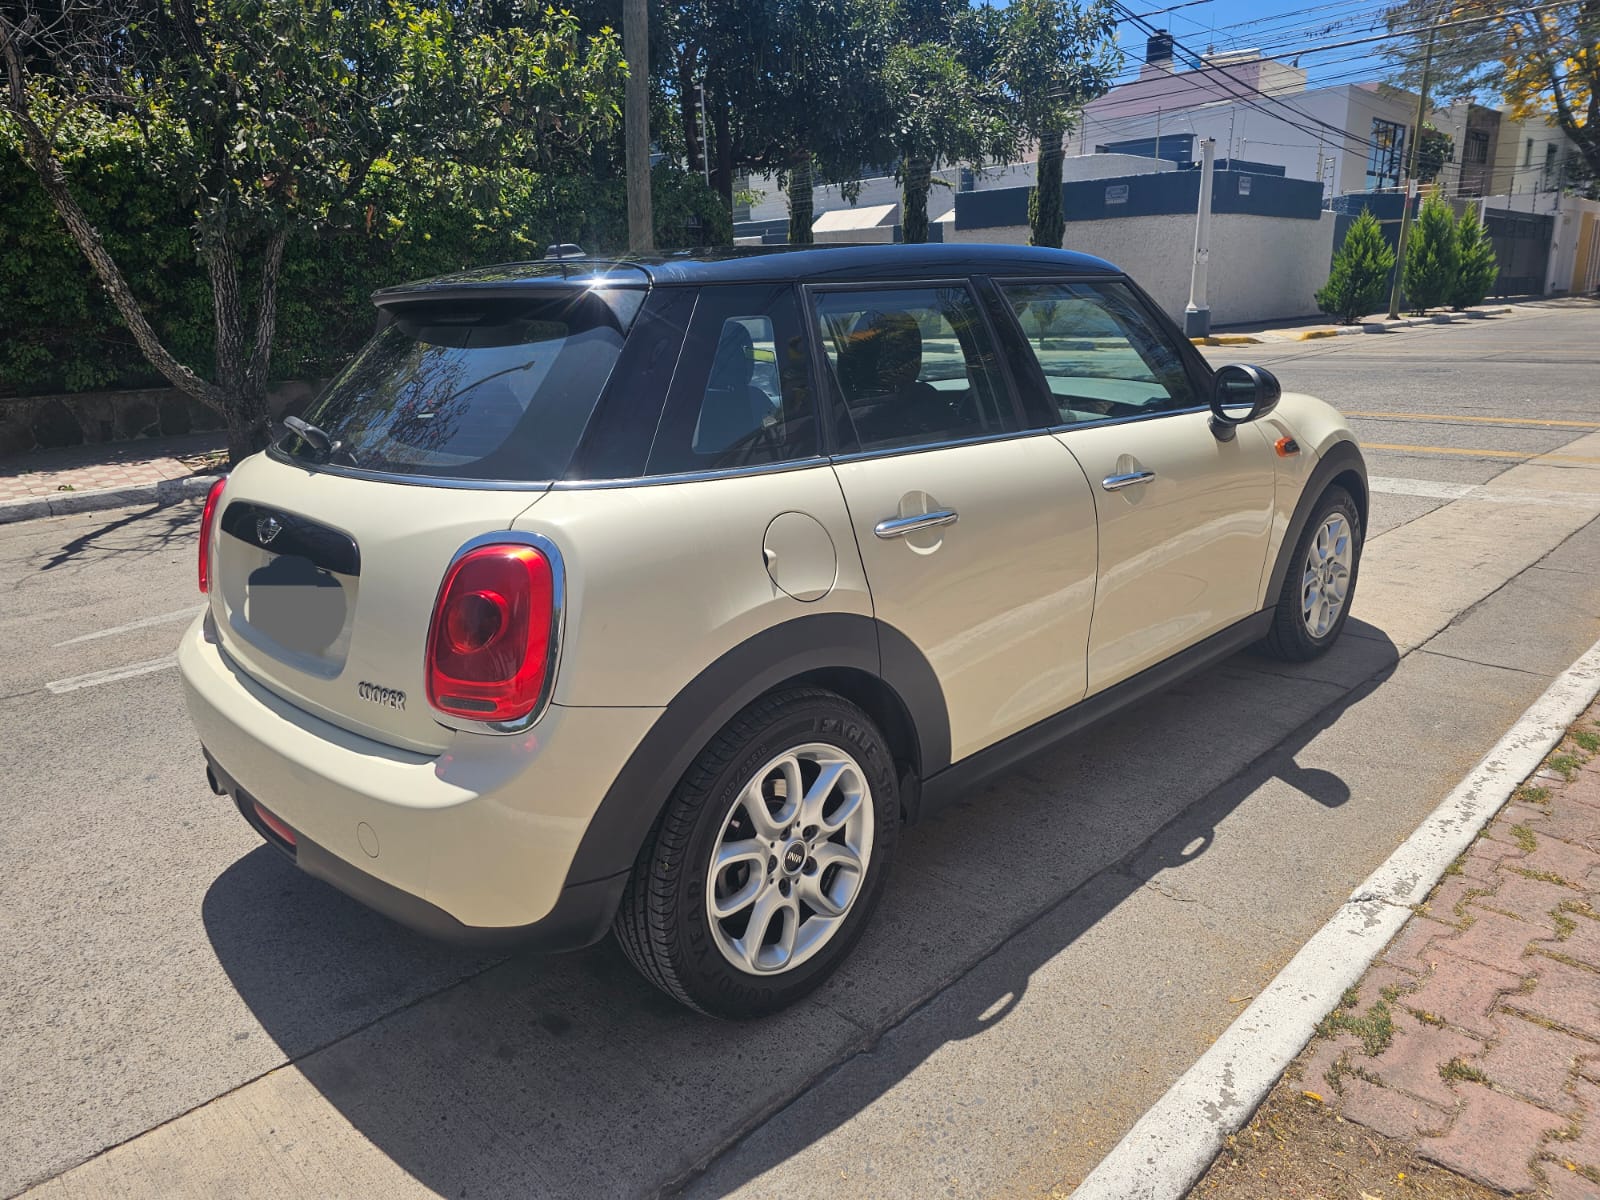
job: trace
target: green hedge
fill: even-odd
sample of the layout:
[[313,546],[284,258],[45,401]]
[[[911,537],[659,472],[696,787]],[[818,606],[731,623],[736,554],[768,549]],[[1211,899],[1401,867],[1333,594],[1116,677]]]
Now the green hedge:
[[[626,244],[626,201],[621,178],[551,177],[515,169],[490,171],[450,164],[425,168],[381,163],[371,173],[346,228],[300,231],[285,254],[272,376],[279,379],[327,376],[369,335],[375,318],[368,296],[377,287],[485,263],[542,257],[551,242],[576,242],[592,252],[615,252]],[[159,385],[163,380],[147,365],[13,144],[0,141],[0,396]],[[139,144],[125,134],[104,130],[70,151],[64,163],[76,192],[170,350],[205,376],[212,370],[212,332],[210,284],[194,250],[191,212],[160,174],[144,166]],[[729,217],[700,177],[658,167],[652,188],[657,238],[662,247],[726,243],[732,238]]]

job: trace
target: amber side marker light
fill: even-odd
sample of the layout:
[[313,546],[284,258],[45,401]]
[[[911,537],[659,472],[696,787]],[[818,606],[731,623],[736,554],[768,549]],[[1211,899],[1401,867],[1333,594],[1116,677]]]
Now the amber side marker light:
[[1293,437],[1286,436],[1278,439],[1275,443],[1275,452],[1280,457],[1290,457],[1300,454],[1300,447]]

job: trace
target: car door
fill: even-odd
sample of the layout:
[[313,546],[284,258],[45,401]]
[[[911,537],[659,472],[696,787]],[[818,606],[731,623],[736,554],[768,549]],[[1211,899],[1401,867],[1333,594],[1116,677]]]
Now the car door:
[[1099,518],[1098,580],[1088,655],[1087,688],[1091,694],[1131,677],[1255,612],[1273,513],[1275,469],[1273,445],[1254,424],[1239,425],[1231,438],[1218,437],[1211,428],[1208,398],[1170,335],[1126,281],[1104,280],[999,282],[1000,295],[1032,352],[1035,384],[1042,386],[1060,421],[1054,434],[1071,451],[1090,480]]
[[877,618],[910,640],[933,667],[948,711],[952,762],[1082,699],[1086,685],[1085,658],[1095,576],[1095,511],[1088,480],[1062,445],[1043,429],[1027,431],[995,350],[991,331],[968,281],[808,288],[834,402],[835,470],[849,510]]

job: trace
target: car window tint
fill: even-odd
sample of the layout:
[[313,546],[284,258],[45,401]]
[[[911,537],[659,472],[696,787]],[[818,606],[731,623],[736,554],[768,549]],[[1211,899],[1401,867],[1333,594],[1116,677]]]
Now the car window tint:
[[[552,291],[524,299],[421,301],[404,305],[303,415],[335,444],[329,460],[375,471],[467,479],[546,480],[560,477],[618,357],[643,293]],[[292,434],[281,445],[292,456],[319,458],[314,448]]]
[[771,320],[764,315],[726,318],[720,331],[691,444],[696,455],[721,454],[781,418],[781,389],[777,375],[775,337]]
[[1195,407],[1194,393],[1177,351],[1125,284],[1110,283],[1029,283],[1002,286],[1002,290],[1043,373],[1062,422],[1069,423],[1142,415]]
[[819,451],[808,355],[801,333],[798,306],[791,286],[768,285],[707,287],[702,290],[645,472],[651,476],[774,463],[815,456]]
[[941,442],[1017,431],[1018,422],[998,368],[996,355],[973,296],[964,285],[824,292],[817,297],[816,310],[828,361],[848,418],[849,433],[861,449],[886,449]]

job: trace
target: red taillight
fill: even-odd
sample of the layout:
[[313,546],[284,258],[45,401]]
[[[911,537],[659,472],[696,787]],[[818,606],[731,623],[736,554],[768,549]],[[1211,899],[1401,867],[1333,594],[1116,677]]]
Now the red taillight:
[[209,591],[211,547],[214,524],[219,498],[227,479],[218,479],[211,487],[207,495],[203,509],[198,554],[198,584],[200,592],[204,594]]
[[481,721],[509,721],[527,716],[539,701],[546,679],[555,600],[552,564],[537,548],[522,544],[495,544],[472,549],[452,565],[441,587],[429,630],[426,668],[428,700],[437,711]]

